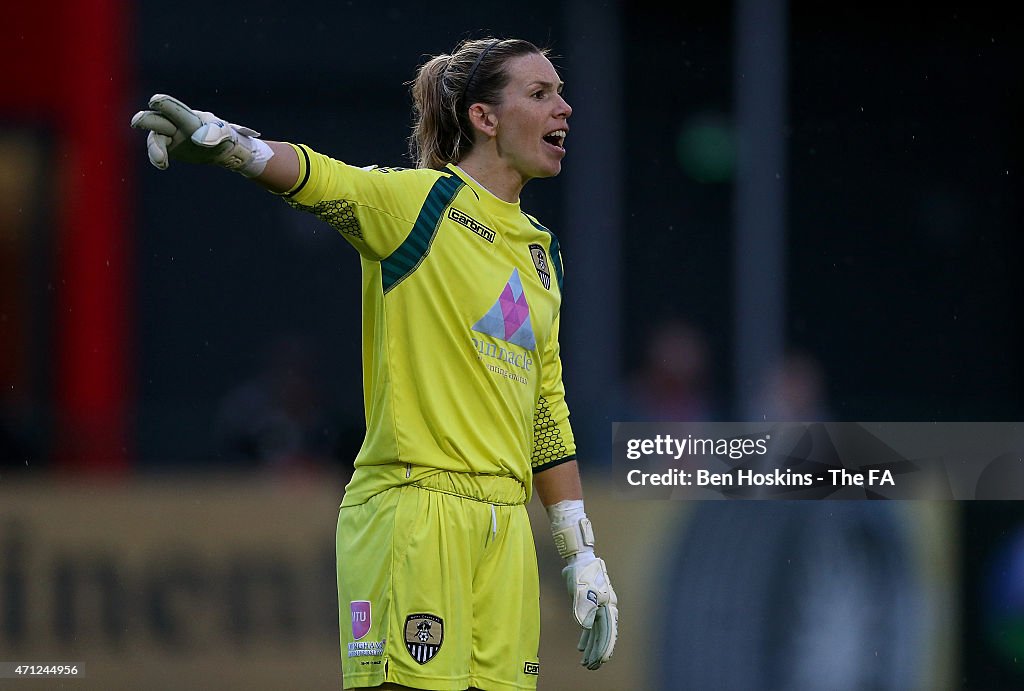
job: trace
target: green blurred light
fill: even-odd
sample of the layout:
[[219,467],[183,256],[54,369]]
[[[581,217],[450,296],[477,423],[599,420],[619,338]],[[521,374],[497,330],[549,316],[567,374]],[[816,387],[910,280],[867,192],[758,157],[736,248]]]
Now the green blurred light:
[[681,167],[688,176],[701,183],[718,183],[731,181],[734,171],[736,154],[735,140],[732,128],[722,117],[712,116],[698,116],[690,119],[681,129],[676,142],[677,154]]

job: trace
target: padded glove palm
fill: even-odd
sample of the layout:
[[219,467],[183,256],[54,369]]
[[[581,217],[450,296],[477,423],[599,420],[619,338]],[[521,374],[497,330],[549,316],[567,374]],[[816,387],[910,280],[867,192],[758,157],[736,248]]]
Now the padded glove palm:
[[595,557],[592,561],[567,565],[562,572],[572,599],[575,618],[584,629],[577,648],[584,653],[582,664],[592,670],[597,669],[611,658],[617,638],[618,609],[616,595],[608,577],[606,565],[602,559]]

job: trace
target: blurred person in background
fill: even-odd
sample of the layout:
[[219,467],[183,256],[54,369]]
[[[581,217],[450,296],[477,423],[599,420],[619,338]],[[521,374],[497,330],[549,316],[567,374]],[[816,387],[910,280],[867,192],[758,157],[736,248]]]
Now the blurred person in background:
[[[661,673],[662,688],[823,689],[843,690],[916,688],[928,615],[903,516],[896,503],[851,501],[773,501],[697,501],[691,518],[675,538],[662,569],[678,575],[661,596],[663,603]],[[810,422],[830,419],[823,369],[815,357],[801,351],[791,351],[769,371],[760,401],[765,421]]]
[[254,376],[227,393],[221,402],[216,425],[216,433],[221,450],[229,460],[253,467],[277,471],[312,471],[325,468],[330,464],[335,434],[324,418],[322,395],[315,376],[315,360],[312,347],[299,336],[292,335],[278,337],[266,350],[264,367]]
[[804,421],[809,422],[829,420],[831,415],[826,398],[826,386],[824,370],[818,359],[810,353],[800,350],[793,350],[785,355],[781,361],[769,371],[761,398],[759,410],[763,411],[764,419],[772,421]]
[[698,328],[680,319],[672,318],[661,321],[655,325],[646,341],[647,346],[642,368],[627,380],[623,394],[623,416],[616,419],[639,421],[669,420],[674,421],[700,421],[713,419],[711,390],[711,359],[706,337]]
[[[561,95],[562,82],[545,52],[525,40],[472,39],[422,65],[412,86],[415,119],[411,147],[417,168],[357,168],[323,156],[302,145],[262,141],[256,131],[227,122],[166,95],[156,95],[131,124],[147,131],[150,162],[164,170],[171,159],[220,165],[249,177],[301,210],[315,214],[338,230],[360,253],[362,269],[364,399],[368,429],[339,513],[337,540],[345,687],[530,689],[536,687],[539,670],[539,586],[533,538],[525,506],[535,487],[548,512],[577,622],[582,626],[583,665],[595,670],[611,657],[617,634],[617,601],[603,561],[594,555],[594,533],[584,511],[574,438],[568,422],[558,344],[562,267],[556,236],[519,207],[519,195],[527,181],[559,174],[571,109]],[[207,192],[228,204],[231,198],[218,188]]]

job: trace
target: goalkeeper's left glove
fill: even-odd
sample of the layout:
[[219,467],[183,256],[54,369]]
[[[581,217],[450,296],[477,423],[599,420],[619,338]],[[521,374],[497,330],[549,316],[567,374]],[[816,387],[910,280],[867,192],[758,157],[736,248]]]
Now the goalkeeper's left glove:
[[576,621],[584,629],[577,648],[583,653],[582,665],[590,669],[597,669],[611,658],[617,638],[618,612],[616,595],[609,579],[605,562],[594,554],[594,536],[592,527],[585,513],[582,500],[564,500],[547,507],[556,548],[567,563],[562,573],[567,585]]
[[133,128],[148,130],[147,149],[149,160],[156,167],[164,171],[168,166],[170,158],[192,163],[214,164],[239,172],[247,177],[256,177],[262,173],[273,152],[269,145],[259,139],[260,133],[249,128],[227,122],[208,112],[193,110],[176,98],[163,94],[156,94],[149,101],[150,110],[137,112],[130,122]]

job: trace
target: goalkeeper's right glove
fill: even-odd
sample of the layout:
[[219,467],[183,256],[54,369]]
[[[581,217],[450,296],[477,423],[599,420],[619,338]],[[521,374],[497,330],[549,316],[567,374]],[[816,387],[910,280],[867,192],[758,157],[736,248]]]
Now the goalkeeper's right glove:
[[149,101],[150,110],[140,111],[131,120],[131,127],[150,131],[147,137],[147,149],[150,162],[159,169],[164,170],[168,167],[170,158],[187,162],[214,164],[239,172],[248,177],[256,177],[262,173],[273,152],[267,144],[258,138],[260,134],[252,129],[227,122],[208,112],[193,110],[180,101],[168,95],[156,94]]

